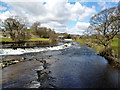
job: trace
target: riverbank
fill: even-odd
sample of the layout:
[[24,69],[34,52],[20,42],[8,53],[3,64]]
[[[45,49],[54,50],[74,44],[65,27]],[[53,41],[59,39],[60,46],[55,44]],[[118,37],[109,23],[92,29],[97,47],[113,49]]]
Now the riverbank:
[[120,40],[118,38],[114,38],[111,44],[110,49],[109,47],[106,51],[104,48],[105,47],[97,43],[97,41],[92,39],[79,39],[74,42],[76,42],[80,43],[85,44],[90,47],[94,49],[95,51],[99,53],[99,55],[104,57],[108,60],[109,64],[110,64],[115,68],[116,68],[120,69],[120,66],[119,53],[120,55],[119,51],[120,47],[119,46]]
[[18,42],[14,42],[10,41],[0,42],[0,47],[4,49],[5,48],[11,48],[15,49],[20,48],[28,48],[41,47],[50,47],[58,45],[58,44],[57,40],[56,42],[50,42],[50,40],[49,39],[41,40],[40,41],[41,37],[40,39],[36,41],[35,38],[33,41],[33,39],[26,41]]
[[[36,38],[31,38],[27,40],[24,41],[49,41],[49,38],[42,38],[34,37]],[[0,37],[0,41],[3,43],[8,42],[16,42],[14,41],[10,38]]]

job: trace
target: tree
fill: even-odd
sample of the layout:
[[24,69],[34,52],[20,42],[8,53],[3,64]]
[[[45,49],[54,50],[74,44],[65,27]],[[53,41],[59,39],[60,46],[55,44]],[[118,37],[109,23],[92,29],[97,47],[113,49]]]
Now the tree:
[[71,35],[69,34],[67,34],[66,38],[69,39],[71,39]]
[[0,31],[2,31],[3,23],[1,19],[0,20]]
[[0,18],[0,29],[2,26],[2,20]]
[[40,26],[40,22],[37,22],[33,23],[33,25],[31,27],[32,30],[37,31],[38,30]]
[[55,40],[57,39],[57,35],[54,30],[48,29],[48,33],[50,40],[50,42],[54,43],[58,42]]
[[12,16],[14,17],[7,18],[4,22],[4,26],[6,30],[9,34],[12,40],[17,41],[15,42],[20,42],[25,40],[26,39],[26,35],[25,31],[26,29],[26,25],[25,20],[17,16]]
[[51,40],[49,41],[53,43],[56,42],[57,36],[54,30],[48,29],[45,27],[40,27],[40,22],[35,22],[31,27],[32,31],[33,29],[34,34],[35,34],[41,38],[49,38]]
[[37,31],[36,29],[36,34],[41,38],[49,38],[49,35],[46,27],[40,27]]
[[89,37],[91,35],[92,31],[92,27],[90,26],[82,33],[87,37]]
[[96,31],[97,32],[96,36],[97,34],[97,39],[100,41],[98,42],[106,47],[104,48],[107,48],[111,41],[114,37],[116,35],[117,35],[118,32],[120,32],[120,24],[119,26],[120,20],[120,12],[117,7],[111,7],[113,8],[106,9],[97,14],[92,17],[91,16],[90,22],[92,29]]

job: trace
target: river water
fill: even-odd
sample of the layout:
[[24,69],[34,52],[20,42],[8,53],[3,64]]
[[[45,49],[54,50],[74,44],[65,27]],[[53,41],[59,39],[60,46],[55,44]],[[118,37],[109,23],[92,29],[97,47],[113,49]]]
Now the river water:
[[[19,56],[26,57],[33,57],[42,58],[44,59],[50,64],[48,68],[46,69],[51,72],[50,73],[49,76],[52,78],[49,80],[44,80],[46,81],[42,82],[42,86],[39,86],[40,89],[40,87],[47,88],[45,87],[60,88],[105,88],[118,88],[120,85],[119,79],[120,75],[118,70],[111,67],[108,63],[106,59],[98,55],[97,54],[94,50],[88,47],[81,44],[76,43],[70,44],[71,43],[63,45],[62,44],[58,46],[41,49],[40,48],[24,49],[18,49],[14,51],[14,54],[12,49],[4,49],[4,54],[2,51],[1,54],[5,58],[11,57],[10,56],[10,55],[14,57],[14,56],[18,56],[20,54],[24,54],[22,55]],[[29,84],[31,80],[35,80],[36,75],[34,69],[38,67],[39,65],[40,64],[36,61],[32,61],[34,60],[20,63],[13,65],[7,67],[2,70],[3,74],[3,84],[2,84],[4,88],[14,88],[26,87],[27,84],[28,89],[31,84]],[[28,54],[25,54],[26,53],[30,53]],[[32,54],[30,54],[31,53],[32,51]],[[33,53],[36,52],[38,53]],[[17,74],[20,73],[19,75]],[[16,77],[11,77],[14,76]],[[23,82],[25,83],[20,83]]]

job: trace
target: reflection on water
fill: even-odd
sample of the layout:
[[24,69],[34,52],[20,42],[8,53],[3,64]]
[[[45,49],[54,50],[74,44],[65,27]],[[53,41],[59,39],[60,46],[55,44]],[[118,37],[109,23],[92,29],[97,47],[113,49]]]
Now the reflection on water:
[[55,58],[58,58],[57,61],[50,66],[49,69],[51,72],[51,76],[57,79],[53,82],[56,87],[61,88],[118,88],[119,86],[119,78],[120,76],[117,69],[112,68],[107,62],[107,60],[105,58],[98,55],[96,53],[94,50],[88,47],[77,47],[82,45],[79,44],[78,46],[76,43],[76,46],[72,46],[69,48],[65,50],[60,50],[61,53],[56,54],[55,52],[48,52],[47,55],[55,55]]

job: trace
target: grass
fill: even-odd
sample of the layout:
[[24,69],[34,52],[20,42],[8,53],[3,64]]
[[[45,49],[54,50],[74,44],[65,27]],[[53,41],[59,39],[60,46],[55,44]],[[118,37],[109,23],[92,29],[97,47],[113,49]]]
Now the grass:
[[120,40],[117,38],[118,39],[114,38],[111,44],[112,49],[115,51],[115,54],[118,54],[118,51]]
[[83,39],[79,39],[74,42],[76,42],[84,44],[86,44],[90,47],[92,48],[97,52],[99,52],[101,49],[102,48],[104,47],[101,45],[96,44],[98,43],[92,43],[97,40],[89,39],[90,40]]
[[26,31],[33,32],[31,31],[33,30],[29,29],[24,30]]
[[10,38],[8,38],[0,37],[0,41],[3,42],[15,42]]
[[[25,41],[49,41],[49,38],[32,38],[27,40]],[[15,42],[10,38],[5,38],[1,37],[0,40],[2,42]]]
[[86,40],[87,39],[85,39],[78,39],[74,42],[82,43],[83,45]]
[[[102,45],[97,45],[96,41],[97,43],[97,39],[88,39],[90,40],[82,39],[78,39],[74,42],[78,42],[84,44],[88,44],[88,46],[89,46],[95,50],[96,51],[98,52],[102,49],[100,48],[104,48],[104,46]],[[118,45],[119,47],[118,43],[120,43],[120,40],[118,38],[114,38],[112,41],[111,45],[112,49],[116,52],[114,53],[118,53]]]
[[[97,39],[88,39],[90,40],[84,39],[78,39],[75,41],[83,44],[86,44],[90,47],[94,49],[94,50],[100,54],[102,53],[100,52],[104,52],[104,46],[100,44],[99,46],[97,43]],[[118,58],[119,53],[120,55],[118,48],[119,50],[119,46],[120,40],[119,39],[115,37],[115,39],[114,37],[111,43],[111,47],[110,47],[112,50],[112,52],[106,52],[108,53],[112,53],[113,56],[110,55],[111,58],[115,57],[113,58]],[[113,60],[113,62],[114,62],[114,61]]]
[[[40,36],[36,35],[33,34],[31,29],[26,29],[25,31],[31,32],[30,33],[30,39],[25,39],[25,41],[49,41],[49,38],[40,38],[38,37]],[[14,41],[10,38],[8,38],[0,37],[0,42],[16,42]]]
[[49,41],[49,38],[32,38],[27,41]]
[[[113,65],[112,65],[113,67],[120,67],[120,62],[118,61],[118,56],[120,54],[118,49],[119,49],[119,43],[120,43],[120,40],[118,38],[115,37],[115,38],[113,38],[112,42],[111,42],[111,47],[110,48],[112,49],[112,52],[109,52],[109,51],[107,53],[109,53],[107,55],[109,54],[109,57],[105,55],[103,56],[107,58],[110,63],[112,59]],[[99,45],[97,44],[98,40],[97,39],[89,39],[88,41],[87,39],[77,39],[76,42],[82,43],[82,44],[87,44],[89,47],[93,48],[94,50],[100,54],[101,52],[104,52],[105,49],[104,49],[104,46],[103,45]],[[111,56],[111,53],[112,53],[112,56]],[[106,51],[105,51],[106,52]],[[108,58],[109,58],[109,59]]]
[[114,38],[111,44],[111,46],[116,47],[118,47],[118,43],[120,43],[120,40],[118,38]]

